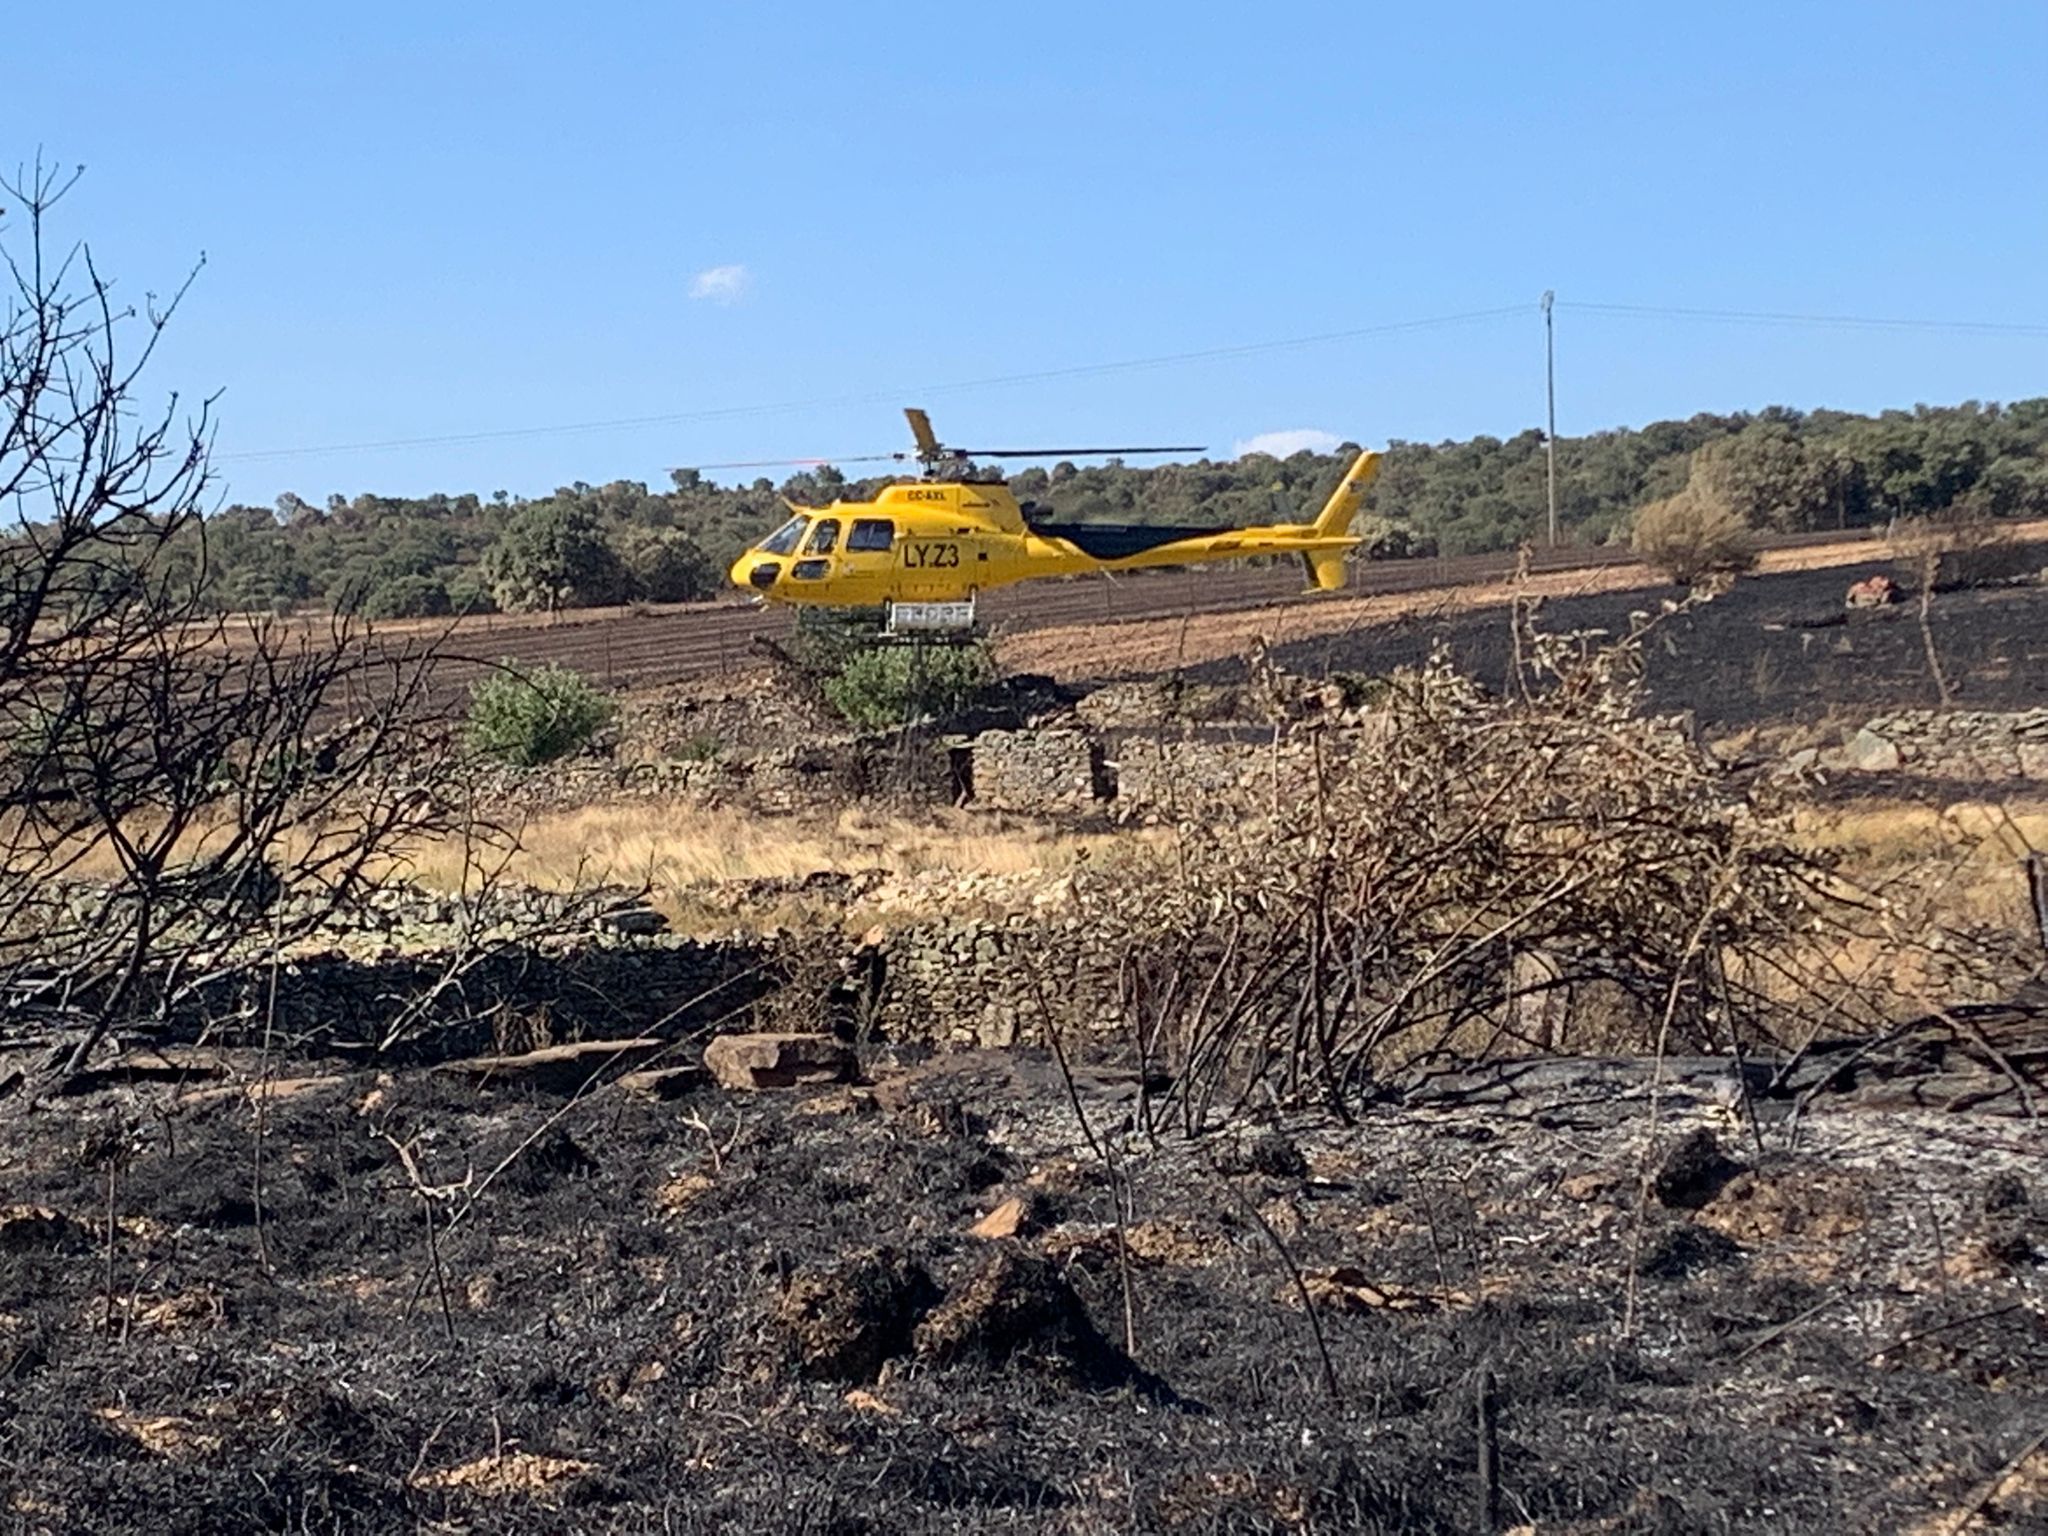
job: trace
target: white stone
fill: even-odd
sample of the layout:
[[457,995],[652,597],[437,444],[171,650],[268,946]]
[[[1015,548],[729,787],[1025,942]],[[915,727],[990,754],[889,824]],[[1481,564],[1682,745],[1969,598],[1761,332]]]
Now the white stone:
[[1857,772],[1880,773],[1897,771],[1902,763],[1899,748],[1895,743],[1866,728],[1857,732],[1844,747],[1846,765]]

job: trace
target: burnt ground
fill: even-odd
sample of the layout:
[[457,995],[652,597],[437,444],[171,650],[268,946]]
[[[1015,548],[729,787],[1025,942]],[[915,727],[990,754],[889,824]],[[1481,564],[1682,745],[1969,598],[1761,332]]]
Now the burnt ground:
[[[2043,1136],[2022,1119],[1838,1109],[1764,1127],[1689,1146],[1639,1207],[1642,1173],[1723,1112],[1683,1092],[1649,1103],[1616,1089],[1492,1109],[1377,1110],[1351,1128],[1311,1118],[1190,1143],[1116,1136],[1130,1105],[1114,1078],[1090,1079],[1083,1099],[1120,1177],[1082,1140],[1061,1079],[1022,1052],[878,1072],[873,1089],[645,1098],[610,1085],[576,1098],[434,1070],[315,1077],[262,1100],[230,1086],[127,1085],[8,1112],[0,1131],[0,1509],[16,1531],[1477,1531],[1482,1440],[1498,1466],[1498,1528],[1564,1532],[1905,1530],[1976,1501],[2000,1530],[2048,1519],[2048,1456],[2021,1455],[2048,1422]],[[989,1212],[1011,1238],[969,1235]]]
[[[1692,710],[1707,729],[1731,730],[1762,723],[1857,719],[1900,708],[1937,706],[1915,602],[1845,613],[1844,594],[1850,582],[1895,568],[1876,557],[1867,564],[1746,577],[1710,605],[1667,620],[1646,652],[1650,707],[1665,711]],[[1958,707],[2003,710],[2048,705],[2048,585],[2032,584],[1937,593],[1930,623]],[[1459,666],[1493,687],[1505,686],[1514,664],[1508,611],[1496,608],[1406,619],[1273,648],[1272,660],[1291,671],[1319,678],[1335,672],[1378,674],[1424,661],[1435,641],[1445,641]],[[1596,630],[1625,635],[1632,610],[1657,611],[1659,600],[1683,595],[1677,590],[1627,591],[1545,601],[1538,622],[1551,631]],[[1190,670],[1200,682],[1241,682],[1245,664],[1226,660]]]

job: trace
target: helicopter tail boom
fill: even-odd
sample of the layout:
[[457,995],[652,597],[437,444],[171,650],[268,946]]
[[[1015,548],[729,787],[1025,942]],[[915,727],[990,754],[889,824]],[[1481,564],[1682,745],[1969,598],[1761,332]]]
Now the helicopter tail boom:
[[[1347,533],[1352,520],[1362,504],[1366,493],[1379,468],[1382,456],[1377,452],[1366,450],[1360,452],[1312,524],[1315,534],[1320,537],[1342,537]],[[1316,585],[1325,589],[1342,585],[1341,578],[1329,584],[1317,578]]]

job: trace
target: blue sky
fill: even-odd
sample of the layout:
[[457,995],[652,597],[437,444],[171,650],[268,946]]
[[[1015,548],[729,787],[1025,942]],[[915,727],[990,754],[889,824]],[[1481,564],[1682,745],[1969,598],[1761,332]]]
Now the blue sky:
[[[15,15],[0,111],[0,164],[44,154],[89,168],[60,220],[131,291],[169,288],[202,251],[208,262],[162,353],[153,382],[194,396],[218,389],[220,468],[233,498],[471,489],[536,494],[572,480],[664,479],[671,465],[902,447],[897,404],[925,403],[950,442],[1199,441],[1220,455],[1263,433],[1310,428],[1370,442],[1511,433],[1542,421],[1541,291],[1556,289],[1561,433],[1772,403],[1863,408],[2048,394],[2048,4],[1718,6],[951,4],[161,6],[117,2]],[[1582,303],[2010,323],[2033,333],[1807,327],[1616,315]],[[1511,307],[1511,315],[1156,366],[956,386]],[[347,446],[653,417],[651,425],[373,448]]]

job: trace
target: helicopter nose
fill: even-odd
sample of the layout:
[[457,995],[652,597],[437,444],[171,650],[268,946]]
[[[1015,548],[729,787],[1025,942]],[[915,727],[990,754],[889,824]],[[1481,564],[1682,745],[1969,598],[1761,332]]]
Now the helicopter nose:
[[762,589],[772,585],[779,572],[778,563],[767,560],[756,550],[748,549],[729,567],[728,578],[736,587]]

